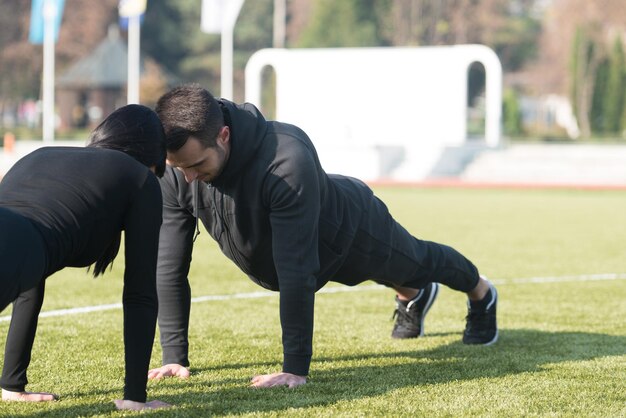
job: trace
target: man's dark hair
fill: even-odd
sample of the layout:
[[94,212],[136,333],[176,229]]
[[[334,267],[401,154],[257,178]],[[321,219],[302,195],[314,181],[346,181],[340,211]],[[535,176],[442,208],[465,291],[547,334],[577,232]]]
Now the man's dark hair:
[[[160,120],[154,111],[147,107],[135,104],[121,107],[113,112],[95,128],[90,137],[87,147],[112,149],[124,152],[147,167],[155,166],[155,174],[160,177],[164,175],[166,158],[165,139],[165,134]],[[121,231],[116,236],[95,263],[93,273],[96,277],[104,272],[118,254],[121,240]]]
[[211,93],[197,84],[191,84],[174,88],[159,99],[155,110],[162,122],[166,136],[167,151],[177,151],[184,145],[190,136],[197,138],[204,147],[215,147],[218,134],[220,130],[224,125],[224,117],[219,103]]
[[131,104],[122,107],[114,111],[97,126],[91,134],[87,147],[114,149],[126,153],[147,167],[155,166],[155,174],[161,178],[165,169],[166,152],[165,145],[165,134],[160,120],[154,111],[143,105]]

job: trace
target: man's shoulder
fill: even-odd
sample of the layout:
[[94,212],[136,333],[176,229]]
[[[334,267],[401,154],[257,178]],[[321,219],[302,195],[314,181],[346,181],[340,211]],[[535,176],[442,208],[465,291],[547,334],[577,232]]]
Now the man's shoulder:
[[185,180],[183,173],[176,169],[166,164],[166,168],[164,174],[159,180],[160,185],[163,190],[174,191],[177,193],[184,193],[188,191],[189,187],[188,183]]
[[296,158],[299,154],[308,156],[312,153],[316,153],[315,148],[312,142],[304,131],[295,125],[273,121],[268,124],[267,136],[275,138],[275,152],[277,157],[286,152]]
[[307,134],[299,127],[295,125],[289,123],[277,121],[267,121],[267,131],[266,135],[275,135],[282,138],[287,140],[290,139],[300,141],[304,139],[308,139]]

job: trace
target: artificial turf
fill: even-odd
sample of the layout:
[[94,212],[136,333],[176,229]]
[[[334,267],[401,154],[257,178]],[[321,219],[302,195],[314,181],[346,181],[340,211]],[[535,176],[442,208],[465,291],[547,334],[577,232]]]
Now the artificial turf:
[[[498,286],[500,341],[492,347],[464,346],[460,341],[466,307],[464,295],[444,288],[425,321],[426,337],[401,341],[390,339],[393,295],[386,289],[367,284],[338,293],[319,293],[316,298],[314,354],[309,383],[296,389],[278,388],[258,391],[247,386],[252,375],[279,371],[282,357],[277,295],[269,293],[261,297],[202,301],[193,304],[190,333],[191,378],[187,380],[168,379],[148,384],[149,397],[176,405],[172,409],[147,412],[150,416],[407,416],[626,416],[626,274],[626,192],[614,191],[386,188],[375,189],[394,215],[416,237],[452,245],[473,261]],[[98,312],[41,318],[30,368],[28,390],[59,393],[60,401],[36,404],[0,403],[0,416],[123,416],[137,413],[115,411],[112,400],[122,396],[123,372],[122,315],[118,308]],[[84,269],[66,269],[48,279],[44,311],[121,302],[123,258],[120,254],[111,272],[94,281]],[[221,255],[204,230],[195,248],[191,279],[193,296],[243,294],[261,291]],[[159,366],[160,348],[156,342],[151,365]],[[8,321],[0,321],[0,334],[6,335]]]

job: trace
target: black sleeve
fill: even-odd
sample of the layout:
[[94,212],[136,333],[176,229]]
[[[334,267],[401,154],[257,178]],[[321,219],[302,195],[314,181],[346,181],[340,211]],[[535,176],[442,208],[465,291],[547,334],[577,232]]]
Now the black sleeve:
[[307,152],[295,152],[291,154],[273,175],[268,183],[271,206],[270,220],[271,224],[274,260],[278,276],[280,292],[280,317],[282,329],[283,351],[284,357],[283,372],[304,376],[308,375],[312,352],[314,303],[316,287],[316,275],[319,269],[318,242],[318,227],[320,207],[319,187],[314,160]]
[[26,291],[22,292],[14,302],[10,326],[6,342],[4,363],[0,385],[3,389],[16,392],[25,391],[25,387],[28,382],[27,377],[27,369],[29,365],[38,322],[38,316],[43,303],[45,287],[45,280],[41,280],[38,285]]
[[[160,337],[163,355],[162,364],[179,364],[183,366],[189,366],[188,353],[188,333],[191,298],[188,276],[191,260],[193,245],[193,235],[197,220],[189,210],[181,206],[179,199],[179,194],[188,191],[188,185],[178,183],[182,179],[176,176],[174,169],[168,167],[164,176],[160,181],[163,197],[163,223],[161,228],[159,250],[159,258],[157,268],[157,287],[159,299],[159,321]],[[198,187],[194,181],[191,187]]]
[[125,243],[125,265],[123,299],[124,319],[125,369],[126,370],[124,399],[145,403],[147,378],[156,325],[158,307],[156,287],[156,268],[162,201],[160,189],[155,176],[149,173],[143,186],[134,198],[131,206],[124,219]]

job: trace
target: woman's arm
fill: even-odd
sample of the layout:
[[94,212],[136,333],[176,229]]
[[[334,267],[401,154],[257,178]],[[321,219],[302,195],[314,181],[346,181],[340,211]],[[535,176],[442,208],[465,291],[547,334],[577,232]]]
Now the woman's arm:
[[124,220],[125,242],[125,265],[123,299],[124,324],[125,365],[126,375],[125,380],[124,399],[142,403],[146,402],[146,391],[147,375],[155,332],[158,306],[156,288],[156,270],[159,230],[161,223],[162,202],[161,193],[156,177],[149,173],[145,182],[134,198]]

